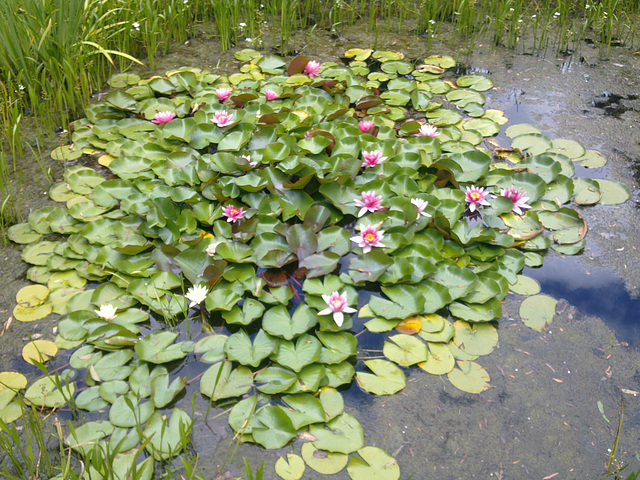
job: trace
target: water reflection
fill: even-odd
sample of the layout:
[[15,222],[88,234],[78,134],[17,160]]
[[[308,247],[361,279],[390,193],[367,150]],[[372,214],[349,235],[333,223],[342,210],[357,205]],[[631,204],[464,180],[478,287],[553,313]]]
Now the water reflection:
[[526,268],[524,274],[536,279],[541,285],[542,292],[558,299],[565,299],[584,313],[602,318],[615,333],[618,340],[633,346],[640,346],[640,298],[631,298],[625,287],[623,280],[607,269],[602,267],[586,267],[584,263],[575,259],[557,255],[547,257],[544,264],[544,268]]

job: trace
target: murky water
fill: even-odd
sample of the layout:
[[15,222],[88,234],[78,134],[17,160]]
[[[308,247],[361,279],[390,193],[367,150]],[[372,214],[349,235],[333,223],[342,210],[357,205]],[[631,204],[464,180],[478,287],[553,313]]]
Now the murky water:
[[[495,352],[478,360],[490,373],[492,388],[480,395],[465,394],[452,387],[449,382],[416,369],[407,370],[408,384],[402,393],[388,397],[371,396],[354,387],[345,393],[346,409],[363,423],[366,444],[379,446],[395,456],[401,467],[403,480],[413,474],[414,479],[522,478],[599,479],[615,436],[621,395],[625,397],[625,419],[618,457],[636,470],[640,465],[640,398],[621,391],[640,391],[640,319],[636,308],[640,282],[637,228],[639,224],[637,171],[640,103],[635,96],[640,89],[640,58],[621,47],[614,47],[609,61],[601,62],[587,44],[577,57],[533,57],[477,44],[472,54],[461,54],[456,45],[438,44],[428,49],[426,39],[393,34],[379,34],[376,48],[403,51],[408,58],[422,58],[430,54],[448,54],[458,58],[467,68],[482,72],[493,79],[497,89],[487,92],[488,107],[504,110],[512,123],[535,123],[548,137],[574,139],[605,154],[610,161],[604,170],[578,174],[603,176],[624,182],[632,189],[632,199],[624,205],[583,207],[579,209],[590,227],[587,250],[580,256],[567,258],[550,253],[543,268],[524,272],[540,280],[544,292],[563,300],[548,331],[541,334],[522,326],[517,313],[522,297],[509,295],[504,304],[504,317],[499,321],[500,343]],[[279,455],[289,452],[299,453],[299,442],[273,453],[251,445],[240,445],[233,463],[223,466],[233,438],[224,414],[215,420],[216,410],[204,422],[207,400],[196,393],[193,448],[206,479],[215,478],[219,468],[242,476],[241,457],[246,456],[255,467],[263,460],[271,466]],[[347,48],[373,46],[374,40],[359,27],[352,27],[337,37],[317,31],[312,38],[302,33],[293,41],[305,54],[323,61],[336,61]],[[236,63],[229,54],[219,54],[215,43],[193,40],[159,61],[159,73],[182,65],[230,68]],[[19,353],[26,334],[40,334],[53,339],[54,319],[30,324],[13,323],[0,340],[1,369],[24,369]],[[15,292],[22,286],[26,267],[19,262],[19,248],[3,249],[0,270],[0,320],[5,321],[11,313]],[[36,208],[45,202],[43,185],[25,185],[25,205]],[[190,412],[192,393],[188,393],[178,405]],[[599,400],[603,404],[608,423],[597,409]],[[304,478],[323,478],[307,470]],[[345,471],[330,478],[348,479]]]

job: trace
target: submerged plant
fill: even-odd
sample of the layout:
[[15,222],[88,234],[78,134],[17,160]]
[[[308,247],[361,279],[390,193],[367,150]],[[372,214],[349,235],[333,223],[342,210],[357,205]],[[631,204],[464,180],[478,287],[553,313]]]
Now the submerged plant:
[[[247,49],[235,54],[250,67],[228,76],[186,67],[148,81],[126,77],[130,85],[87,107],[87,118],[76,122],[71,145],[60,147],[52,154],[56,159],[88,147],[106,152],[100,157],[113,176],[107,179],[91,168],[78,165],[66,168],[64,182],[51,187],[50,197],[67,205],[37,210],[9,232],[13,240],[28,243],[22,257],[33,265],[27,276],[48,285],[21,296],[13,315],[19,320],[53,312],[66,316],[58,323],[58,346],[76,349],[70,359],[71,368],[86,371],[87,387],[74,398],[79,409],[109,409],[109,423],[89,422],[80,433],[113,448],[144,449],[157,461],[167,460],[187,447],[193,419],[175,404],[187,381],[172,376],[167,367],[198,355],[199,391],[214,403],[236,401],[228,420],[240,439],[271,448],[285,447],[302,430],[314,437],[288,465],[311,464],[318,455],[342,454],[348,471],[387,472],[388,478],[399,478],[399,467],[383,450],[366,445],[359,421],[345,411],[339,387],[353,383],[369,393],[388,396],[405,387],[404,368],[415,366],[435,375],[445,375],[453,386],[474,394],[489,388],[490,376],[476,359],[493,351],[499,339],[494,322],[502,316],[502,302],[525,265],[540,265],[548,248],[575,255],[585,247],[586,223],[568,204],[624,201],[628,193],[618,182],[573,178],[575,160],[594,167],[603,157],[569,140],[550,140],[532,125],[514,125],[505,130],[513,145],[503,157],[482,148],[482,139],[496,135],[506,120],[500,111],[484,110],[483,92],[492,88],[492,80],[475,74],[447,80],[440,75],[455,64],[450,57],[426,57],[419,66],[405,60],[402,53],[352,49],[345,64],[328,63],[306,72],[310,59],[298,56],[288,66],[282,59]],[[155,331],[141,337],[140,324],[149,321],[149,312],[178,320],[198,303],[202,322],[201,332]],[[384,357],[356,362],[357,332],[365,329],[385,336]],[[522,319],[540,330],[551,318],[523,308]],[[155,112],[170,110],[177,114],[169,123],[154,125]],[[230,85],[235,93],[220,111],[219,89]],[[98,314],[107,303],[117,308],[118,316],[110,321]],[[437,127],[439,136],[415,135],[427,121]],[[267,88],[280,91],[276,102],[263,95]],[[83,456],[83,435],[71,445]],[[550,298],[542,312],[556,307]]]

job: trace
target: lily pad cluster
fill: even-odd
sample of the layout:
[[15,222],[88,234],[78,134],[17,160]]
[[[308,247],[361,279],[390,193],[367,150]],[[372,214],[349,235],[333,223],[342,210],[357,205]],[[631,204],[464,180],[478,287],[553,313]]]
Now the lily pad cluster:
[[[475,359],[492,351],[499,341],[494,321],[502,316],[501,302],[525,265],[540,266],[548,248],[574,255],[585,247],[586,222],[569,204],[618,203],[628,194],[620,183],[574,177],[576,161],[587,167],[601,166],[603,157],[570,140],[550,140],[530,125],[510,126],[511,147],[486,149],[482,140],[496,135],[507,121],[502,112],[483,108],[492,80],[476,74],[454,78],[447,70],[455,65],[450,57],[432,56],[415,63],[397,52],[352,49],[340,63],[319,64],[302,55],[290,62],[249,49],[235,54],[244,63],[237,74],[225,75],[187,67],[145,80],[127,73],[112,79],[117,88],[86,109],[87,117],[75,122],[71,145],[59,147],[51,155],[62,162],[94,157],[105,170],[79,165],[66,167],[64,181],[50,188],[51,198],[66,205],[33,211],[27,222],[10,228],[11,239],[26,244],[22,258],[33,265],[27,277],[41,285],[16,307],[25,320],[54,313],[66,316],[59,322],[56,346],[72,350],[71,368],[84,372],[85,387],[74,398],[79,409],[109,411],[109,420],[81,431],[67,441],[81,451],[88,442],[103,442],[124,453],[143,444],[155,460],[166,459],[184,449],[192,419],[180,408],[162,414],[185,388],[186,379],[171,377],[171,366],[193,354],[204,366],[199,391],[214,402],[238,401],[228,420],[241,439],[272,448],[282,448],[303,432],[307,441],[301,452],[306,465],[320,472],[347,467],[352,478],[399,478],[397,466],[373,447],[365,447],[361,424],[345,410],[338,388],[353,382],[372,394],[385,395],[401,391],[406,383],[404,369],[415,365],[434,375],[447,375],[453,386],[476,394],[489,387],[489,374]],[[359,347],[353,332],[362,330],[360,319],[368,319],[363,328],[385,335],[384,359],[354,360]],[[169,327],[188,319],[191,334],[148,330],[149,312],[164,317]],[[279,466],[282,478],[300,478],[297,458]],[[520,212],[504,189],[518,190],[522,197]],[[481,192],[482,202],[469,199],[469,191]],[[76,382],[69,378],[65,391],[72,391]],[[348,315],[359,307],[357,320]]]

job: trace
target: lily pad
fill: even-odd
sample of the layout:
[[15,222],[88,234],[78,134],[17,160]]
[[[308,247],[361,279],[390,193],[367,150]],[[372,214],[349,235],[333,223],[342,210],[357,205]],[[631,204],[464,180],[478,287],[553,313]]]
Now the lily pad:
[[443,375],[449,373],[455,366],[455,359],[447,345],[442,343],[438,343],[428,342],[429,353],[427,361],[417,365],[427,372],[436,375]]
[[490,377],[486,370],[478,364],[472,361],[467,361],[461,360],[457,362],[457,367],[448,373],[448,379],[456,388],[469,393],[480,393],[488,389],[490,385]]
[[344,469],[348,462],[349,456],[345,454],[333,452],[329,452],[318,449],[311,443],[304,443],[301,448],[301,455],[307,465],[313,470],[324,475],[332,475],[337,473]]
[[602,196],[599,201],[599,203],[607,205],[614,205],[623,203],[630,198],[630,192],[627,186],[619,182],[610,180],[600,179],[596,179],[601,191]]
[[383,450],[377,447],[371,446],[366,446],[356,451],[361,458],[352,456],[347,466],[347,470],[352,480],[398,480],[400,477],[400,469],[397,461]]
[[401,366],[408,366],[427,361],[427,347],[425,343],[419,339],[413,336],[401,334],[389,337],[390,342],[385,342],[383,350],[384,355],[392,361]]
[[555,311],[557,300],[549,296],[540,294],[526,298],[522,303],[519,310],[520,316],[524,324],[533,329],[541,332],[545,326],[551,323],[555,315]]
[[33,365],[34,361],[42,364],[55,357],[58,351],[58,347],[54,342],[46,340],[34,340],[25,345],[22,350],[22,358],[28,363]]
[[406,386],[406,378],[403,372],[395,365],[391,362],[383,360],[378,360],[374,359],[363,362],[374,373],[356,372],[356,379],[358,383],[364,390],[377,395],[388,395],[396,393],[401,390]]
[[492,325],[487,323],[471,324],[461,320],[457,320],[454,324],[455,334],[453,340],[454,344],[460,349],[473,355],[486,355],[492,352],[498,343],[498,334],[496,328]]
[[302,478],[306,469],[303,459],[297,455],[289,453],[284,457],[279,457],[275,464],[275,472],[284,480],[298,480]]
[[364,445],[364,435],[362,427],[356,418],[347,413],[344,413],[330,421],[325,425],[312,425],[309,430],[309,433],[318,439],[313,442],[313,446],[319,449],[327,451],[348,454],[357,450]]

